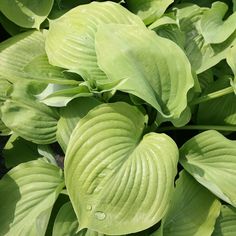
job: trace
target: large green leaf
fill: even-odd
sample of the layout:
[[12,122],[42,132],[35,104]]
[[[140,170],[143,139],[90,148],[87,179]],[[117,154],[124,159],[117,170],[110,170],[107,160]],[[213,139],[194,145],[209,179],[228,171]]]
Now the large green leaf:
[[[166,121],[171,121],[176,124],[181,114],[187,108],[187,92],[193,87],[194,83],[191,71],[191,67],[189,62],[183,51],[177,45],[171,41],[158,36],[152,31],[135,26],[116,25],[114,24],[99,27],[96,37],[95,43],[99,66],[106,74],[109,80],[114,81],[122,80],[116,89],[135,95],[151,105],[159,112],[159,122]],[[178,57],[178,60],[173,64],[173,57]],[[109,32],[115,32],[112,34]]]
[[[221,97],[210,100],[206,102],[200,104],[199,107],[197,114],[197,122],[198,124],[219,125],[236,125],[236,97],[234,93],[232,93]],[[203,95],[205,95],[225,88],[230,86],[230,82],[228,78],[222,78],[210,84],[209,84],[204,91]]]
[[177,181],[170,208],[162,222],[161,228],[158,230],[161,236],[167,236],[200,236],[198,235],[210,236],[214,229],[215,222],[220,212],[221,205],[214,195],[196,181],[186,172],[182,171],[178,180]]
[[15,235],[22,236],[29,235],[40,236],[44,236],[53,205],[62,188],[64,187],[63,174],[61,170],[55,166],[48,163],[41,159],[21,164],[14,168],[3,177],[0,182],[0,213],[1,211],[0,220],[0,235],[9,236]]
[[1,107],[1,111],[2,113],[1,118],[5,125],[13,131],[18,135],[29,141],[39,144],[45,144],[55,142],[56,138],[57,122],[59,118],[57,111],[37,101],[36,100],[31,93],[31,91],[28,86],[28,85],[17,83],[14,86],[14,90],[10,97],[6,99],[4,103]]
[[164,134],[150,133],[142,136],[146,118],[137,108],[126,103],[117,103],[100,105],[93,109],[84,117],[79,121],[71,136],[66,153],[65,164],[65,176],[66,184],[70,198],[80,224],[80,229],[86,228],[106,234],[125,234],[143,230],[157,223],[165,214],[170,202],[178,158],[178,150],[176,145],[171,138]]
[[227,19],[223,21],[224,16],[226,13],[228,9],[228,7],[225,3],[221,2],[214,2],[212,5],[211,9],[205,11],[202,17],[201,22],[201,31],[205,40],[206,43],[215,43],[213,44],[225,42],[224,41],[236,30],[236,13],[230,15]]
[[13,133],[2,151],[5,162],[6,167],[9,168],[15,167],[15,166],[24,162],[30,161],[39,158],[40,156],[37,150],[37,145],[33,143],[23,139],[14,134]]
[[236,234],[236,209],[230,206],[224,205],[222,205],[220,215],[216,222],[215,229],[212,235],[213,236],[235,236]]
[[0,11],[8,18],[16,24],[23,27],[28,28],[35,28],[39,29],[41,23],[45,20],[49,13],[53,5],[54,0],[40,0],[42,1],[34,0],[29,1],[27,0],[1,0],[0,3]]
[[57,127],[57,134],[56,132],[58,142],[64,151],[66,151],[67,145],[68,145],[71,134],[80,119],[86,115],[89,111],[89,110],[102,103],[97,100],[93,98],[79,98],[70,102],[65,108],[61,108],[60,110],[60,114],[61,116],[58,122]]
[[107,1],[102,3],[96,2],[79,6],[71,10],[59,18],[50,22],[49,31],[46,38],[46,50],[50,63],[54,65],[68,69],[81,75],[85,79],[105,79],[105,74],[101,71],[97,65],[97,60],[95,51],[94,40],[95,34],[99,25],[104,24],[116,23],[119,24],[137,24],[144,27],[142,21],[136,16],[118,4]]
[[180,152],[180,162],[189,173],[200,183],[207,188],[217,196],[223,200],[236,207],[236,190],[235,186],[236,176],[236,141],[232,141],[226,138],[218,132],[213,130],[209,130],[199,134],[188,141],[181,147]]
[[191,4],[184,4],[178,6],[177,11],[177,19],[179,20],[180,28],[185,34],[186,39],[185,48],[186,53],[191,63],[192,67],[198,74],[203,72],[212,67],[218,63],[222,60],[225,59],[229,49],[234,45],[236,45],[236,32],[233,33],[227,40],[222,43],[218,44],[206,44],[201,32],[200,25],[199,27],[203,15],[207,8],[200,8],[199,6]]
[[144,22],[147,25],[153,22],[162,16],[169,5],[175,1],[173,0],[138,0],[140,1],[132,0],[126,0],[127,5],[128,9],[139,16]]
[[13,81],[25,79],[36,80],[40,82],[62,83],[66,83],[70,84],[72,83],[77,84],[77,81],[69,80],[63,73],[63,69],[50,65],[47,58],[45,50],[44,36],[42,32],[38,31],[29,31],[17,35],[5,41],[0,44],[0,77]]

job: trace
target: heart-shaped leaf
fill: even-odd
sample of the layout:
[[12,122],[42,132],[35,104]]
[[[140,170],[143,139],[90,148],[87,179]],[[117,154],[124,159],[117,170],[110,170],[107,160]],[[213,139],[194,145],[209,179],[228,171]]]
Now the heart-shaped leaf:
[[38,160],[32,161],[19,165],[6,174],[0,182],[0,202],[1,200],[0,209],[1,214],[0,217],[0,235],[8,236],[17,235],[25,235],[44,236],[53,205],[57,198],[57,197],[64,186],[63,173],[59,168],[40,159]]
[[[194,86],[194,81],[191,72],[191,66],[185,54],[176,44],[169,40],[158,36],[153,31],[135,26],[119,25],[111,24],[100,26],[96,35],[95,42],[98,61],[98,64],[105,73],[110,81],[115,81],[122,80],[116,89],[132,94],[142,99],[154,107],[159,113],[158,119],[160,123],[163,121],[170,121],[177,124],[181,114],[187,108],[187,93]],[[173,57],[178,57],[178,60],[173,64]],[[115,32],[112,34],[109,32]]]
[[232,141],[226,138],[218,132],[213,130],[209,130],[199,134],[188,141],[181,147],[180,152],[180,162],[189,173],[200,183],[207,188],[217,196],[223,200],[236,207],[236,190],[235,186],[236,178],[236,141]]
[[97,60],[95,51],[94,40],[95,34],[99,25],[104,24],[116,23],[119,24],[137,24],[144,27],[144,25],[140,18],[133,14],[117,3],[107,1],[101,3],[97,2],[93,2],[89,4],[79,6],[71,10],[59,18],[50,22],[49,32],[46,37],[46,50],[50,63],[57,66],[62,67],[79,74],[85,79],[102,79],[106,78],[104,74],[97,65]]
[[146,118],[137,108],[126,103],[117,103],[100,105],[93,109],[83,118],[79,122],[73,132],[68,145],[65,161],[65,177],[67,189],[80,225],[80,229],[86,228],[106,234],[127,234],[143,230],[157,223],[165,214],[170,202],[178,158],[178,150],[176,145],[172,139],[164,134],[150,133],[143,136],[144,127]]

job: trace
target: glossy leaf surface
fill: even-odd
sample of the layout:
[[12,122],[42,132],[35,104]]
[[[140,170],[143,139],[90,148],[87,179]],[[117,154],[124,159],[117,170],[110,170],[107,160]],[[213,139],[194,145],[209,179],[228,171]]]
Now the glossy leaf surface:
[[73,132],[68,145],[65,161],[65,178],[68,192],[80,224],[80,229],[86,228],[106,234],[127,234],[143,230],[157,223],[164,215],[169,205],[173,188],[173,183],[176,172],[176,166],[178,158],[178,150],[175,143],[167,135],[163,134],[150,133],[143,136],[142,134],[146,120],[145,116],[136,108],[125,103],[116,103],[112,104],[104,104],[97,107],[92,110],[83,118],[78,123]]

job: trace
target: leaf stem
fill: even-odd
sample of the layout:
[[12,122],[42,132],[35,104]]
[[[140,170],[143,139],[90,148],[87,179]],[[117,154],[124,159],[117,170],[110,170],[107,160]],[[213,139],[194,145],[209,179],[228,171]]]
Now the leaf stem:
[[202,103],[219,97],[224,96],[226,95],[234,92],[234,90],[232,86],[225,88],[215,92],[207,94],[193,100],[190,104],[190,105],[194,105]]
[[161,132],[177,130],[211,130],[228,131],[236,131],[236,126],[223,126],[217,125],[219,126],[209,125],[185,125],[187,126],[179,127],[169,126],[165,127],[161,127],[156,130],[157,132]]

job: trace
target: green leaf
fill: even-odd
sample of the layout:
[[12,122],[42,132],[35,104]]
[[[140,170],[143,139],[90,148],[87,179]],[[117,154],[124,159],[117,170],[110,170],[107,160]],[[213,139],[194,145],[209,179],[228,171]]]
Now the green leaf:
[[0,77],[1,77],[13,82],[18,81],[22,81],[23,79],[34,80],[44,83],[46,82],[55,83],[65,83],[70,84],[72,83],[77,84],[79,83],[69,79],[63,73],[63,69],[50,65],[47,58],[45,50],[45,41],[43,33],[39,31],[28,31],[17,35],[5,41],[0,44]]
[[228,52],[226,60],[228,64],[232,70],[234,75],[234,79],[235,80],[231,81],[231,84],[234,90],[235,95],[236,93],[236,44],[235,46],[231,48]]
[[154,22],[154,21],[162,16],[170,4],[174,2],[174,0],[138,0],[140,1],[132,0],[126,0],[127,5],[128,9],[139,16],[144,22],[147,25]]
[[30,93],[30,89],[24,88],[28,85],[16,83],[15,86],[14,91],[11,95],[11,97],[7,98],[3,105],[1,107],[2,117],[1,117],[6,126],[16,133],[17,135],[22,137],[27,140],[39,144],[46,144],[51,143],[56,141],[57,122],[59,118],[57,111],[35,100],[35,98]]
[[60,107],[66,106],[69,102],[76,98],[81,97],[87,97],[92,96],[92,93],[89,91],[88,87],[82,84],[74,85],[64,85],[52,84],[48,84],[47,88],[40,94],[36,96],[40,101],[49,106]]
[[5,163],[7,168],[11,168],[16,166],[19,164],[39,158],[40,156],[37,150],[37,145],[33,144],[33,143],[23,139],[14,134],[13,133],[2,151],[4,157]]
[[1,200],[0,209],[1,214],[0,217],[0,235],[8,236],[17,235],[25,235],[44,236],[52,208],[61,190],[64,186],[63,175],[62,171],[58,168],[40,159],[22,164],[21,164],[14,168],[3,177],[0,182],[0,202]]
[[55,203],[54,204],[53,208],[51,212],[50,218],[48,223],[47,230],[45,234],[45,236],[52,236],[53,229],[55,220],[58,214],[58,213],[63,205],[69,201],[69,196],[65,194],[63,194],[63,191],[65,190],[62,190],[60,195],[58,197]]
[[[189,62],[183,51],[177,45],[171,41],[158,36],[152,31],[135,26],[130,26],[110,24],[111,25],[100,26],[96,35],[96,41],[95,41],[98,63],[100,67],[106,74],[110,81],[117,81],[123,79],[115,89],[125,92],[130,93],[142,99],[154,107],[159,113],[158,119],[160,123],[164,121],[170,121],[177,124],[181,114],[187,108],[187,93],[194,86],[194,81],[191,72],[191,67]],[[173,64],[173,57],[178,57],[178,60]],[[112,35],[110,32],[114,32]]]
[[4,29],[6,31],[11,35],[15,35],[20,33],[26,29],[22,28],[19,26],[15,24],[2,14],[2,12],[0,12],[0,23]]
[[215,229],[212,235],[213,236],[235,236],[236,234],[236,209],[230,206],[224,205],[222,205],[220,215],[216,222]]
[[222,2],[214,2],[212,5],[211,9],[205,11],[201,19],[201,31],[205,40],[206,43],[213,44],[221,43],[225,41],[236,29],[236,13],[235,13],[231,15],[225,20],[223,20],[224,17],[228,9],[228,5]]
[[138,17],[131,13],[120,5],[116,3],[106,1],[101,3],[97,2],[93,2],[89,4],[79,6],[71,10],[58,19],[50,21],[49,31],[46,37],[46,50],[50,64],[57,66],[62,67],[79,74],[86,80],[93,79],[102,79],[106,78],[104,74],[97,65],[97,61],[94,43],[95,34],[99,25],[104,24],[116,23],[119,24],[137,24],[144,27],[143,23]]
[[159,27],[166,25],[178,25],[177,21],[171,17],[167,15],[166,15],[162,16],[162,17],[158,19],[150,25],[147,27],[152,30],[153,30]]
[[46,19],[53,5],[53,0],[40,0],[42,1],[34,0],[29,1],[25,0],[1,0],[0,5],[0,9],[5,16],[16,24],[22,27],[29,28],[35,28],[39,29],[40,28],[40,24]]
[[10,134],[11,132],[11,130],[7,127],[6,126],[0,118],[0,136],[5,136]]
[[169,205],[172,193],[178,158],[178,150],[176,145],[172,139],[164,134],[150,133],[143,136],[144,126],[146,122],[146,118],[137,108],[126,103],[117,103],[100,105],[93,109],[84,117],[79,121],[73,132],[68,145],[65,161],[65,177],[67,189],[80,225],[80,229],[86,228],[106,234],[126,234],[141,231],[157,223],[164,215]]
[[200,183],[207,188],[217,196],[223,200],[236,207],[236,191],[235,187],[236,175],[236,147],[235,142],[228,139],[218,132],[213,130],[200,133],[188,141],[181,147],[180,152],[180,162],[189,173]]
[[216,219],[220,213],[220,209],[221,205],[215,196],[197,182],[185,171],[181,171],[179,179],[177,181],[171,204],[166,216],[162,221],[161,228],[158,230],[162,231],[161,235],[164,236],[200,236],[198,235],[210,236],[213,232]]
[[[236,98],[234,93],[231,93],[218,98],[216,98],[200,104],[199,107],[197,114],[197,123],[203,125],[201,124],[216,125],[236,125]],[[203,95],[218,91],[225,88],[230,86],[230,80],[227,78],[221,78],[221,79],[209,84],[204,91]]]
[[65,235],[70,236],[80,235],[80,233],[77,234],[78,224],[77,218],[72,206],[71,202],[68,202],[64,204],[59,211],[54,223],[53,232],[52,236],[61,236]]
[[198,74],[203,72],[212,67],[218,63],[222,60],[226,58],[229,49],[234,45],[236,45],[236,30],[225,42],[218,44],[206,44],[205,40],[201,33],[201,30],[199,26],[201,21],[202,16],[206,10],[206,8],[200,8],[199,6],[191,4],[184,4],[178,6],[177,10],[177,19],[179,20],[180,28],[185,34],[186,41],[185,46],[185,51],[191,63],[192,67]]
[[60,114],[61,116],[58,122],[57,127],[57,134],[56,132],[58,142],[64,151],[65,152],[67,148],[71,134],[80,119],[84,117],[89,111],[89,110],[102,103],[97,100],[93,98],[79,98],[70,102],[65,108],[61,108],[60,110]]

